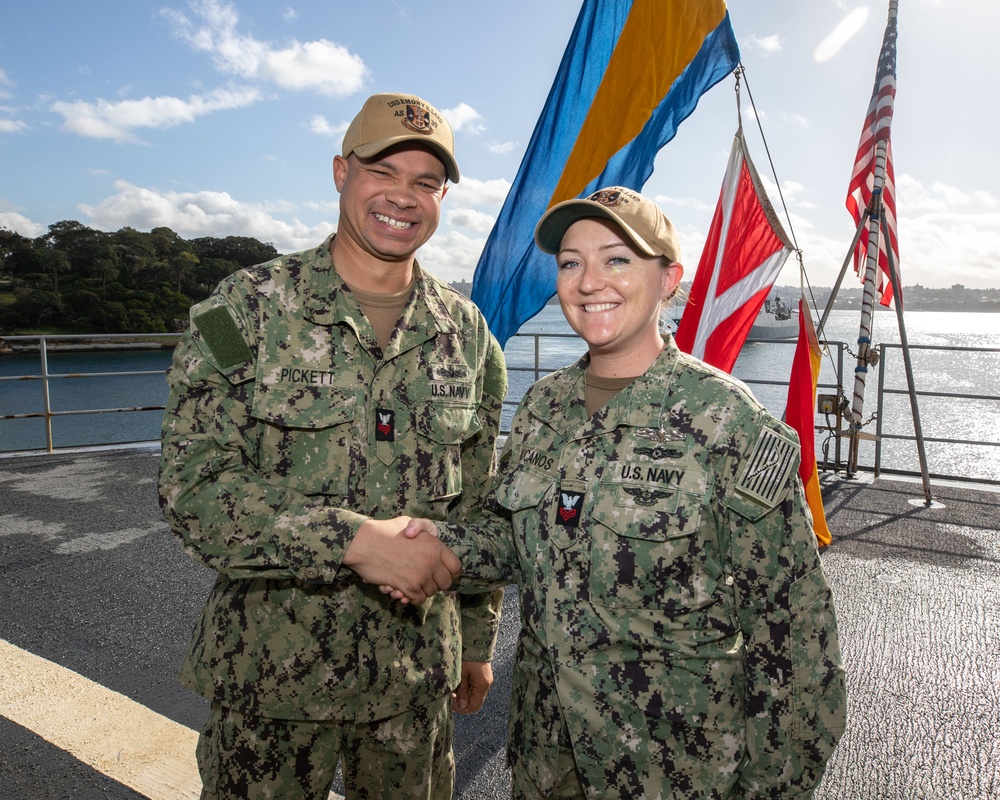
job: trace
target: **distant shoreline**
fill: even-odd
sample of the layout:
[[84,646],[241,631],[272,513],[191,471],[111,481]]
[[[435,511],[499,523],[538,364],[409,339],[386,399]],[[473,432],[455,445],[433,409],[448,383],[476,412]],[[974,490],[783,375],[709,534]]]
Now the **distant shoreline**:
[[[171,350],[176,346],[176,342],[161,342],[157,341],[135,342],[124,341],[120,342],[94,341],[83,340],[72,342],[47,342],[46,347],[46,352],[87,352]],[[4,341],[0,336],[0,356],[37,353],[42,349],[39,343],[12,343]]]

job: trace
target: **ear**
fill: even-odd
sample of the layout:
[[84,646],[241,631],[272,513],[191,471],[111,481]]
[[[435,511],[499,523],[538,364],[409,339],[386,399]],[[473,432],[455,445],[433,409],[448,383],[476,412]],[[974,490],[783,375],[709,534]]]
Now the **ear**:
[[337,190],[341,193],[349,171],[349,161],[340,155],[335,155],[333,159],[333,176]]
[[661,299],[664,299],[671,296],[675,292],[682,280],[684,271],[683,265],[679,262],[673,262],[664,269]]

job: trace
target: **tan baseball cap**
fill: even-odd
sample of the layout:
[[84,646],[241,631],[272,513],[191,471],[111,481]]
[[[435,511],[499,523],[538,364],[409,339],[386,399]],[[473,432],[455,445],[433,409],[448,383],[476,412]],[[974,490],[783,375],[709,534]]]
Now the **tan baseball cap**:
[[628,188],[616,186],[601,189],[584,199],[571,199],[557,204],[548,210],[539,221],[535,230],[535,242],[542,251],[553,254],[558,253],[563,236],[570,225],[582,218],[593,217],[608,219],[616,223],[640,251],[651,256],[663,256],[673,262],[680,261],[680,251],[674,226],[661,209],[651,200]]
[[432,149],[444,165],[448,179],[455,183],[461,178],[454,154],[454,136],[451,126],[435,107],[415,95],[395,93],[379,93],[368,98],[360,111],[351,123],[343,139],[342,155],[346,158],[352,153],[366,159],[375,156],[391,146],[408,141],[418,142]]

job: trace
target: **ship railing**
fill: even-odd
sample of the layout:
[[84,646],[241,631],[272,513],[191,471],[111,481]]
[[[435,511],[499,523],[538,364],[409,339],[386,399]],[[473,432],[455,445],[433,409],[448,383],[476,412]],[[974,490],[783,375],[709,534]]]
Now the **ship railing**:
[[[49,368],[50,344],[56,343],[61,347],[124,349],[130,348],[172,347],[181,334],[111,334],[103,335],[45,335],[4,337],[0,342],[17,349],[33,344],[39,358],[38,374],[0,376],[0,392],[5,381],[40,381],[41,406],[24,413],[0,414],[0,455],[13,452],[3,446],[2,424],[9,420],[43,418],[45,429],[45,451],[52,453],[60,449],[53,437],[52,420],[61,417],[163,410],[165,405],[123,405],[113,408],[53,409],[49,385],[54,381],[88,378],[116,379],[128,376],[155,376],[163,371],[52,373]],[[899,447],[917,443],[915,430],[903,430],[889,419],[904,418],[911,419],[906,385],[891,384],[887,366],[894,359],[902,360],[900,344],[882,344],[876,384],[867,386],[866,428],[875,430],[861,435],[870,444],[857,469],[877,474],[917,475],[918,470],[897,468]],[[842,386],[821,380],[817,389],[817,465],[823,473],[846,470],[845,462],[848,406]],[[512,388],[517,374],[526,376],[519,384],[526,386],[564,364],[545,363],[545,341],[580,340],[572,333],[520,333],[515,336],[518,358],[507,358]],[[974,413],[1000,419],[1000,396],[970,391],[921,390],[918,385],[916,395],[921,408],[926,403],[940,407],[943,402],[952,414]],[[984,455],[982,463],[1000,464],[1000,441],[954,436],[939,436],[923,435],[925,444],[971,449]],[[966,358],[995,358],[991,374],[1000,369],[1000,348],[911,345],[910,352],[928,351]],[[768,404],[773,414],[782,412],[788,381],[740,374],[737,362],[736,375],[759,395],[781,396],[779,409],[775,400]],[[847,343],[827,340],[829,358],[835,365],[835,375],[845,375],[845,363],[851,356]],[[997,478],[939,471],[930,477],[1000,485]],[[524,391],[513,391],[504,402],[504,421],[500,434],[509,434],[509,420]],[[93,442],[88,447],[156,444],[158,429],[147,439],[129,442]],[[795,341],[747,340],[777,347],[795,347]]]
[[[916,461],[916,429],[905,430],[904,419],[912,423],[908,388],[895,376],[903,374],[901,344],[885,343],[880,346],[881,353],[875,381],[868,384],[861,456],[868,459],[857,464],[858,470],[868,473],[915,477],[920,474]],[[849,432],[849,403],[843,385],[820,379],[817,386],[816,458],[819,471],[833,473],[846,471],[847,439]],[[976,452],[975,462],[993,466],[990,474],[970,475],[967,470],[931,471],[930,477],[941,480],[967,481],[1000,487],[1000,442],[960,436],[934,436],[923,433],[923,443]],[[920,390],[919,381],[914,393],[919,407],[940,413],[941,399],[951,404],[950,414],[960,415],[964,408],[974,408],[1000,421],[1000,396],[974,391]],[[515,336],[532,341],[528,349],[533,355],[532,363],[524,364],[508,361],[508,373],[523,373],[535,380],[561,366],[542,363],[543,341],[555,338],[575,339],[574,334],[522,333]],[[749,374],[741,374],[738,361],[733,373],[761,397],[767,393],[780,395],[780,402],[766,403],[773,414],[782,414],[789,379],[775,380]],[[983,374],[997,374],[1000,370],[1000,348],[910,345],[911,354],[937,352],[993,359]],[[855,357],[846,342],[833,340],[821,341],[828,353],[824,361],[832,365],[834,374],[853,378]],[[796,347],[796,340],[780,341],[748,338],[746,342],[778,347]],[[505,419],[510,417],[520,398],[508,396],[505,402]],[[913,468],[899,467],[901,451],[908,457],[912,453]],[[921,411],[924,421],[923,429],[933,430],[933,415]],[[887,368],[891,363],[898,367],[890,374]],[[1000,438],[1000,424],[992,429]],[[849,359],[852,364],[848,373],[844,370]],[[500,433],[509,433],[505,425]]]
[[[0,339],[0,347],[5,345],[15,352],[22,346],[26,349],[38,351],[40,372],[36,374],[0,376],[0,383],[18,381],[39,381],[41,385],[41,407],[36,410],[23,413],[0,414],[0,421],[23,419],[42,418],[44,422],[46,451],[51,454],[57,450],[54,440],[52,425],[54,418],[116,413],[127,413],[165,410],[165,405],[126,406],[110,408],[96,408],[57,410],[53,408],[50,389],[52,381],[91,378],[119,378],[129,376],[140,376],[163,375],[162,371],[152,370],[79,373],[52,373],[49,369],[49,343],[69,343],[66,349],[110,349],[149,348],[149,344],[173,348],[181,334],[152,334],[100,334],[28,335],[6,336]],[[98,447],[113,444],[117,446],[148,443],[145,440],[132,442],[94,443],[90,446]],[[74,341],[80,344],[79,348],[73,348]]]

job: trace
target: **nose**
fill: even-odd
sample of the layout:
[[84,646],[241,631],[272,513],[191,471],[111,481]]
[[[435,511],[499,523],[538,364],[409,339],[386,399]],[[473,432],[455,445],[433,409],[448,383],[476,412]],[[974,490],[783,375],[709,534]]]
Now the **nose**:
[[578,289],[583,293],[592,293],[600,290],[604,285],[604,276],[599,264],[589,261],[582,264],[578,273]]
[[416,206],[416,196],[413,188],[403,181],[395,181],[391,187],[385,193],[385,197],[387,201],[400,208],[410,208]]

